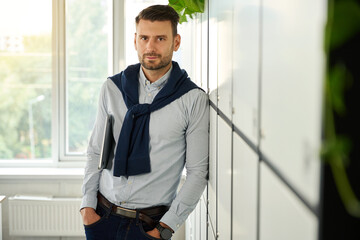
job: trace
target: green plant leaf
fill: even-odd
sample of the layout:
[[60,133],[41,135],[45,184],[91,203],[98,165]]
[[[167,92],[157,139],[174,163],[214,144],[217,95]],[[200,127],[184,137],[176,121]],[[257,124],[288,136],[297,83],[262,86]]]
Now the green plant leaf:
[[327,32],[331,30],[331,34],[326,34],[327,38],[331,38],[325,40],[326,44],[332,49],[336,48],[340,46],[357,33],[360,29],[360,7],[358,3],[353,0],[346,0],[342,1],[334,1],[333,15],[330,15],[328,21],[326,28]]
[[192,20],[196,13],[203,13],[204,11],[204,7],[205,5],[204,0],[169,0],[169,6],[173,7],[180,17],[179,23],[187,22],[187,16],[189,16]]
[[185,14],[184,16],[183,13],[180,17],[179,23],[182,24],[180,23],[187,22],[187,18]]
[[325,141],[322,147],[321,152],[321,156],[326,162],[334,164],[336,166],[342,163],[345,167],[348,163],[348,153],[350,152],[352,145],[351,146],[351,142],[348,137],[342,136],[337,136],[336,138],[332,138]]
[[338,63],[330,70],[329,79],[329,87],[331,98],[331,104],[335,112],[340,115],[344,115],[346,111],[346,108],[344,100],[344,92],[347,88],[351,86],[352,81],[352,77],[350,73],[349,73],[346,68],[344,64]]
[[194,13],[199,12],[203,12],[204,8],[204,2],[200,3],[202,2],[198,0],[184,0],[185,2],[186,7],[191,14]]
[[168,3],[169,1],[169,5],[174,5],[181,6],[185,7],[186,6],[184,0],[169,0]]
[[168,5],[174,8],[174,10],[178,12],[178,13],[183,11],[184,10],[186,6],[184,2],[185,1],[175,0],[169,0],[169,4]]
[[187,14],[192,20],[193,18],[193,14],[195,13],[190,10],[188,9],[190,8],[186,8],[184,12],[185,17]]

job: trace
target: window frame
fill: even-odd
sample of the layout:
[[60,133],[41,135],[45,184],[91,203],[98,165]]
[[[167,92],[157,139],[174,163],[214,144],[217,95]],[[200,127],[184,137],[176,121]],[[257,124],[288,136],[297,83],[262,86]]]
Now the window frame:
[[[67,139],[66,94],[66,5],[66,0],[52,0],[52,106],[52,111],[51,138],[52,142],[51,147],[51,158],[45,159],[28,159],[24,160],[12,159],[0,159],[0,167],[84,167],[86,158],[86,153],[82,154],[67,154]],[[124,9],[125,1],[109,0],[112,6],[112,10],[109,15],[109,20],[111,21],[112,29],[109,40],[109,58],[111,59],[108,73],[115,74],[125,67],[124,43],[126,42],[122,36],[125,32],[125,22],[124,24],[125,14]]]

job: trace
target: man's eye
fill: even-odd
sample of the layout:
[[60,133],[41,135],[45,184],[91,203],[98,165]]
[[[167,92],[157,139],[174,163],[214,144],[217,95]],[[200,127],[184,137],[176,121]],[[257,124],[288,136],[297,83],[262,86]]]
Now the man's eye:
[[159,37],[158,40],[161,41],[165,40],[165,38],[161,37]]
[[139,39],[143,40],[147,40],[147,37],[142,37]]

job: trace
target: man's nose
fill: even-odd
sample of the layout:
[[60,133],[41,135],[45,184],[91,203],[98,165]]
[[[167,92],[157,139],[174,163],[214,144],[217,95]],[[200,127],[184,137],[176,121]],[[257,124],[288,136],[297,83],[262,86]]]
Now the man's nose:
[[149,40],[146,45],[147,50],[151,51],[155,50],[155,40],[153,39],[149,39]]

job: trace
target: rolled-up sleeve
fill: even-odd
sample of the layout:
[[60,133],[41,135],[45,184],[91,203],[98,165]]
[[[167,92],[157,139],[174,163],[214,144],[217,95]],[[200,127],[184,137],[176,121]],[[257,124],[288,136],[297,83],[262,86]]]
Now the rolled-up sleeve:
[[86,207],[90,207],[96,209],[97,201],[97,194],[99,187],[99,182],[101,171],[102,170],[98,170],[98,165],[99,161],[103,135],[104,131],[104,127],[107,113],[106,88],[106,81],[102,87],[100,92],[98,108],[97,115],[96,119],[89,142],[87,153],[87,160],[85,170],[83,183],[82,188],[82,192],[83,196],[81,205],[80,209]]
[[208,173],[208,152],[209,130],[209,105],[208,96],[198,89],[199,93],[191,107],[189,109],[189,119],[185,137],[186,141],[186,161],[185,165],[186,169],[186,179],[181,189],[172,203],[169,211],[165,214],[161,220],[175,231],[183,224],[186,219],[196,206],[204,190],[207,183]]

